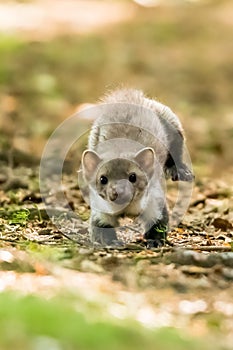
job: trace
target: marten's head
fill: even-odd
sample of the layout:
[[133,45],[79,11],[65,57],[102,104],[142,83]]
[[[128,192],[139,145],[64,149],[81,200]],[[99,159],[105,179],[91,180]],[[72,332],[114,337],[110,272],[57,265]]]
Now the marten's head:
[[148,183],[154,172],[155,157],[153,148],[142,148],[132,159],[118,158],[103,161],[95,151],[87,150],[83,153],[82,160],[82,166],[84,177],[88,183],[95,187],[96,191],[100,197],[112,204],[122,205],[127,206],[134,200],[140,199],[146,190]]

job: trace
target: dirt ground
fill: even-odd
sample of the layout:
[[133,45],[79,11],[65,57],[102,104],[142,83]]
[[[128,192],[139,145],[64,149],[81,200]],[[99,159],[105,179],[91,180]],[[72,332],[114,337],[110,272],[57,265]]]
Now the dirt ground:
[[[233,324],[232,283],[233,279],[232,226],[232,187],[228,178],[210,182],[204,180],[195,185],[190,207],[181,224],[172,231],[168,237],[173,246],[165,246],[164,248],[146,249],[139,231],[130,223],[119,233],[126,244],[118,249],[109,247],[103,248],[91,244],[89,240],[87,219],[89,214],[89,210],[78,190],[75,178],[71,175],[65,175],[63,180],[65,193],[70,204],[79,216],[68,218],[64,215],[65,208],[54,208],[54,215],[58,220],[56,225],[52,224],[46,213],[37,182],[37,171],[22,167],[14,169],[11,179],[1,178],[0,245],[1,290],[7,291],[11,290],[47,296],[54,296],[62,290],[66,292],[78,290],[78,295],[101,304],[104,298],[105,317],[110,311],[111,316],[124,319],[130,317],[147,327],[157,327],[168,326],[181,328],[191,336],[202,337],[211,341],[216,340],[218,345],[230,350],[232,342]],[[171,188],[168,193],[170,203],[175,190]]]

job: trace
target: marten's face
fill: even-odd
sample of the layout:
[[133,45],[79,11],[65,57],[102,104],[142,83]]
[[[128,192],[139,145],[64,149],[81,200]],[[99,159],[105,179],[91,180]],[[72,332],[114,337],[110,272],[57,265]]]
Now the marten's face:
[[113,159],[100,166],[96,175],[96,189],[98,194],[105,200],[111,203],[122,205],[127,205],[133,201],[139,199],[143,194],[147,186],[148,182],[148,178],[146,174],[135,162],[124,159]]
[[93,187],[100,197],[107,201],[108,203],[127,206],[134,200],[140,199],[145,192],[149,180],[154,172],[155,158],[153,149],[146,147],[136,153],[132,159],[119,158],[115,158],[104,162],[95,151],[88,150],[83,153],[82,160],[82,165],[84,177],[89,184]]

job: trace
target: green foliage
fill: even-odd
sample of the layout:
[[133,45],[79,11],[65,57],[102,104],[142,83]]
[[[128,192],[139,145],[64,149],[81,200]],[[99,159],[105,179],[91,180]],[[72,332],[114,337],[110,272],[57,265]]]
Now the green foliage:
[[18,55],[21,50],[23,46],[21,40],[13,36],[8,36],[0,34],[0,55],[1,59],[0,72],[0,86],[3,85],[10,83],[12,76],[11,78],[11,73],[14,65],[17,66],[17,64],[15,61],[15,65],[12,61],[12,58],[17,55]]
[[17,210],[10,213],[8,218],[9,220],[9,224],[18,224],[22,226],[25,226],[29,218],[30,212],[28,209],[19,209],[21,210]]
[[154,231],[157,233],[166,235],[167,229],[168,231],[168,227],[167,225],[162,223],[157,223],[159,224],[155,224],[157,225],[153,227]]
[[46,245],[42,245],[38,243],[34,242],[25,242],[24,249],[25,250],[30,253],[30,256],[40,261],[46,261],[55,262],[57,263],[66,259],[72,259],[75,255],[76,254],[77,256],[77,247],[74,242],[70,241],[67,241],[65,248],[63,245],[62,247],[56,246],[57,247]]
[[146,330],[133,322],[123,321],[120,324],[112,320],[105,321],[95,320],[95,311],[91,313],[85,313],[78,311],[79,307],[77,303],[75,310],[67,299],[58,298],[51,300],[43,300],[35,296],[21,297],[16,295],[3,293],[5,294],[0,294],[0,347],[5,350],[11,350],[15,349],[22,350],[49,348],[54,349],[108,350],[110,349],[135,350],[144,348],[148,350],[184,350],[188,349],[193,350],[203,349],[204,350],[208,348],[205,344],[189,339],[185,336],[181,336],[177,330],[170,328],[161,328],[156,331]]

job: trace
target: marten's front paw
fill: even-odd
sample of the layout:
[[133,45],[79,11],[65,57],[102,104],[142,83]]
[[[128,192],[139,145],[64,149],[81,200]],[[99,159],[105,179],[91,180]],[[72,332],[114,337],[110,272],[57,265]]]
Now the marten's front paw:
[[146,238],[146,246],[148,249],[153,248],[161,247],[165,245],[167,242],[167,229],[168,231],[167,224],[166,224],[160,221],[159,221],[150,227],[150,228],[144,235],[145,240]]
[[102,240],[101,242],[99,241],[92,241],[93,246],[96,248],[101,248],[105,247],[103,248],[110,247],[108,248],[118,249],[125,246],[124,242],[119,240],[115,240],[111,241],[108,240],[107,242]]
[[115,249],[122,247],[126,246],[125,245],[123,241],[117,240],[115,240],[111,242],[108,246],[110,246],[112,248],[117,248]]
[[146,248],[148,249],[164,247],[166,245],[173,246],[173,244],[169,241],[166,239],[159,237],[155,239],[150,239],[146,240]]
[[115,229],[109,225],[105,225],[104,227],[102,226],[103,227],[92,226],[91,233],[91,241],[92,241],[94,245],[105,247],[109,247],[116,248],[124,246],[124,242],[118,240]]
[[159,238],[155,239],[150,239],[146,240],[146,247],[147,249],[156,248],[163,247],[165,244],[165,240],[163,240]]
[[177,169],[176,165],[174,165],[170,168],[166,169],[166,171],[170,176],[173,181],[184,181],[189,182],[193,181],[194,177],[193,173],[191,171],[185,164],[180,164]]

